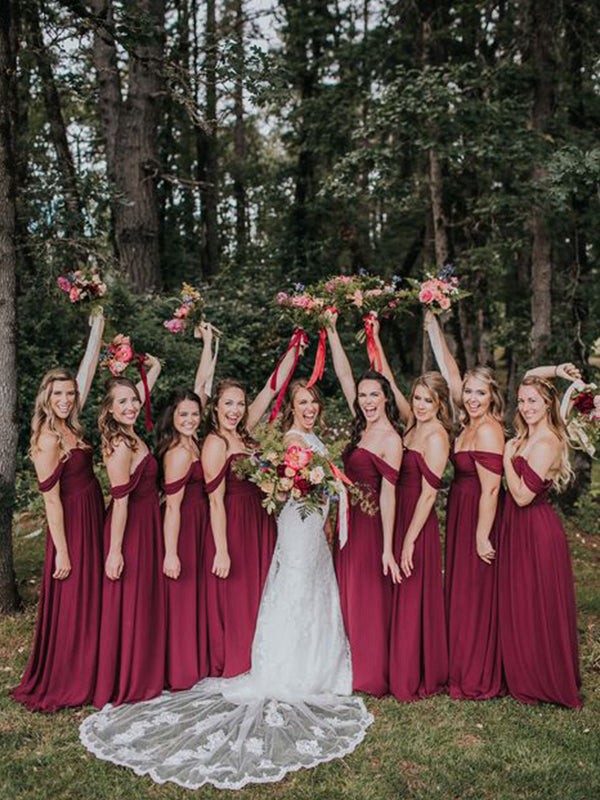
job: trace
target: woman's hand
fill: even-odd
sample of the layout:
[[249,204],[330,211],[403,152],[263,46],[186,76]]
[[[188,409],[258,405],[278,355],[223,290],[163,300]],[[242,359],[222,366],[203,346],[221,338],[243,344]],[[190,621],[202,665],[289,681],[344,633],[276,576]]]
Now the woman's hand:
[[389,553],[384,552],[382,556],[382,563],[384,576],[390,575],[393,583],[401,584],[402,579],[400,568],[393,555],[390,551]]
[[103,322],[104,314],[102,305],[96,305],[91,310],[88,322],[89,324],[89,328],[93,326],[95,322],[100,323],[101,319]]
[[217,551],[214,558],[212,569],[212,574],[224,579],[228,577],[231,565],[231,561],[227,551]]
[[65,580],[69,575],[72,568],[68,552],[66,549],[63,551],[57,551],[55,558],[55,568],[52,578],[59,580]]
[[107,577],[111,580],[117,580],[120,578],[124,568],[124,560],[121,551],[115,552],[109,551],[105,564],[105,572]]
[[147,353],[145,361],[145,365],[148,371],[156,367],[160,369],[161,363],[159,359],[151,354]]
[[325,319],[330,325],[333,330],[335,330],[337,325],[337,320],[340,313],[335,309],[330,307],[325,310],[324,315]]
[[181,572],[181,565],[179,557],[175,554],[166,554],[163,563],[163,573],[169,578],[173,580],[177,580]]
[[575,365],[570,362],[565,363],[561,364],[556,367],[556,376],[564,379],[568,381],[573,381],[581,379],[581,372]]
[[405,540],[401,554],[401,567],[402,571],[407,578],[410,577],[414,568],[413,562],[414,548],[415,546],[414,542]]
[[476,544],[477,554],[479,558],[487,564],[491,565],[495,557],[495,551],[488,537],[484,537],[486,538],[481,540],[477,539]]

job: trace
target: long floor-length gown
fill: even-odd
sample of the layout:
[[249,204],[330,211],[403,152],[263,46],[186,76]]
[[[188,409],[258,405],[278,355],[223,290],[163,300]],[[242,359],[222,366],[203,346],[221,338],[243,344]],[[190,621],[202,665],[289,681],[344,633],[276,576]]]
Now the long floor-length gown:
[[519,507],[508,492],[506,496],[499,546],[499,614],[501,647],[508,691],[515,699],[528,704],[544,701],[575,708],[583,705],[578,690],[581,684],[579,669],[575,597],[569,548],[561,522],[549,502],[548,497],[551,481],[543,481],[523,457],[518,456],[512,460],[515,470],[536,497],[529,505]]
[[[370,515],[354,504],[350,509],[348,540],[342,548],[335,548],[335,562],[345,626],[351,647],[354,691],[361,691],[377,696],[385,695],[389,690],[389,641],[392,595],[392,582],[390,576],[384,576],[382,567],[383,533],[381,513]],[[386,479],[395,486],[399,473],[383,459],[365,448],[358,447],[344,451],[345,473],[352,481],[369,489],[374,499],[378,501],[382,480]]]
[[[413,558],[414,568],[410,577],[403,577],[402,583],[394,586],[390,644],[390,691],[400,701],[410,701],[433,695],[445,690],[448,682],[448,657],[439,527],[435,509],[433,507],[415,543]],[[395,558],[400,562],[403,543],[421,493],[423,477],[434,489],[440,489],[441,481],[430,469],[421,453],[412,449],[405,449],[398,485],[398,503],[395,536]]]
[[165,495],[175,494],[185,487],[180,507],[180,524],[177,548],[181,569],[179,577],[175,580],[165,578],[167,603],[167,637],[166,682],[168,689],[188,689],[208,674],[208,645],[206,591],[204,569],[206,538],[209,533],[209,512],[201,461],[196,459],[191,465],[185,476],[179,480],[163,485]]
[[[479,700],[501,695],[504,691],[498,625],[498,579],[497,558],[490,565],[483,562],[477,555],[476,538],[481,490],[477,464],[497,475],[502,475],[502,455],[480,450],[452,452],[451,458],[455,471],[448,498],[445,561],[445,593],[448,635],[449,661],[449,693],[452,698]],[[490,543],[497,549],[497,536],[501,515],[501,500],[499,500],[496,516],[490,532]]]
[[206,485],[207,493],[211,493],[225,480],[225,503],[228,551],[231,561],[230,573],[225,580],[211,573],[216,550],[211,530],[207,535],[205,565],[210,664],[210,676],[231,677],[249,671],[252,645],[260,601],[275,545],[276,524],[263,508],[261,492],[256,485],[247,480],[238,478],[231,467],[239,454],[233,454],[228,459],[220,473]]
[[100,617],[103,560],[102,555],[102,530],[104,518],[104,503],[99,484],[93,472],[93,454],[91,448],[74,448],[58,465],[52,475],[38,485],[42,492],[50,491],[59,481],[65,533],[71,567],[70,575],[64,580],[53,579],[56,552],[49,530],[46,535],[45,559],[40,594],[37,626],[29,662],[20,684],[13,692],[14,699],[24,704],[29,710],[54,711],[64,707],[84,705],[91,702],[96,678]]
[[[360,698],[351,697],[352,685],[351,662],[341,614],[338,591],[331,556],[324,533],[324,513],[314,512],[303,520],[296,502],[289,501],[279,517],[277,542],[260,607],[252,652],[252,671],[232,679],[208,678],[187,691],[164,695],[148,702],[103,711],[87,718],[80,727],[81,740],[87,748],[101,758],[124,765],[161,783],[171,781],[193,790],[207,783],[223,789],[239,789],[249,783],[266,783],[280,780],[286,773],[341,757],[357,748],[373,719]],[[323,445],[315,435],[304,435],[307,446],[324,453]]]
[[[114,581],[103,575],[103,601],[97,679],[93,702],[96,707],[101,707],[110,702],[115,705],[147,699],[160,694],[165,684],[166,615],[164,578],[162,573],[163,549],[157,482],[158,464],[149,452],[136,467],[127,484],[110,488],[113,499],[128,496],[127,518],[122,547],[124,567],[121,577]],[[106,557],[110,549],[112,504],[105,523],[104,548]]]

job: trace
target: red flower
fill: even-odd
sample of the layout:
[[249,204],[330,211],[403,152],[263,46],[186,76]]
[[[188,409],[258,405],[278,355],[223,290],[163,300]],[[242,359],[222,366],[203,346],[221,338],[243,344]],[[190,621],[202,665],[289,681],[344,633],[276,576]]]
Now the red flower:
[[573,402],[575,407],[580,414],[590,414],[594,408],[594,397],[592,391],[585,391],[577,394]]

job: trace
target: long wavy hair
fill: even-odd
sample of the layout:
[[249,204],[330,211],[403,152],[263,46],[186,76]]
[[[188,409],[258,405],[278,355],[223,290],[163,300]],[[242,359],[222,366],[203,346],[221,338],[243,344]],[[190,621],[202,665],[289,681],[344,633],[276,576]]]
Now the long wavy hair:
[[[157,442],[156,455],[159,465],[162,465],[163,458],[169,449],[173,446],[178,444],[181,439],[181,435],[176,429],[174,423],[174,415],[179,405],[185,401],[190,401],[197,404],[200,412],[200,421],[202,421],[202,405],[199,397],[194,391],[184,388],[177,388],[173,392],[166,407],[161,414],[157,423],[156,430],[156,438]],[[197,432],[193,439],[198,443],[198,437]]]
[[489,409],[490,416],[497,421],[504,427],[504,423],[505,403],[493,370],[486,366],[478,365],[467,371],[463,379],[461,390],[461,399],[459,407],[459,420],[462,426],[468,425],[470,418],[462,398],[466,384],[469,379],[475,379],[485,383],[490,392],[491,398]]
[[[547,424],[560,441],[561,445],[561,455],[559,469],[552,481],[554,487],[558,492],[563,491],[574,477],[574,473],[570,463],[569,454],[569,439],[567,429],[560,412],[560,403],[556,389],[552,383],[542,378],[535,376],[528,376],[522,380],[519,387],[526,386],[534,387],[544,401],[547,407]],[[516,435],[515,455],[519,454],[525,446],[529,438],[529,428],[518,409],[513,421]]]
[[363,432],[366,428],[367,424],[366,418],[359,404],[358,396],[358,392],[360,385],[363,381],[370,380],[376,381],[380,386],[385,398],[385,413],[388,420],[401,437],[403,432],[400,418],[394,395],[389,381],[385,376],[378,372],[373,370],[367,370],[361,376],[356,384],[357,392],[354,404],[355,415],[351,429],[350,441],[348,447],[349,451],[354,450],[359,444]]
[[281,428],[283,432],[287,431],[293,426],[294,412],[293,406],[296,395],[300,389],[307,389],[313,399],[318,405],[318,410],[315,422],[315,426],[323,427],[324,398],[316,384],[307,388],[308,379],[302,378],[293,381],[287,390],[281,417]]
[[[436,416],[438,420],[447,432],[451,440],[454,434],[454,417],[452,403],[448,384],[444,377],[437,371],[427,371],[415,379],[411,388],[410,400],[411,410],[415,393],[418,387],[426,388],[430,393],[433,399],[438,405]],[[413,415],[413,420],[408,430],[417,425]]]
[[114,398],[114,390],[119,386],[130,388],[141,403],[141,399],[136,384],[130,379],[126,377],[112,377],[105,383],[105,391],[100,410],[98,421],[98,425],[101,435],[101,443],[103,455],[109,456],[120,442],[124,441],[131,450],[136,451],[138,447],[138,443],[136,439],[123,424],[116,421],[111,411]]
[[77,447],[89,448],[89,444],[85,442],[83,429],[79,421],[78,416],[80,409],[80,397],[78,385],[76,379],[70,371],[62,368],[55,368],[48,371],[43,377],[38,390],[31,422],[31,430],[29,456],[33,458],[38,448],[39,439],[42,433],[47,431],[55,436],[58,442],[59,452],[62,458],[69,451],[63,435],[57,425],[57,419],[51,407],[51,397],[55,381],[72,381],[75,389],[75,401],[72,411],[64,422],[68,429],[76,436]]
[[245,446],[252,447],[255,443],[247,429],[249,406],[247,391],[245,385],[241,382],[235,379],[222,379],[216,386],[208,408],[206,428],[206,435],[213,433],[223,440],[229,446],[226,437],[220,432],[218,419],[217,406],[222,396],[227,389],[234,388],[241,390],[244,394],[245,406],[245,410],[243,415],[237,426],[237,432],[240,436]]

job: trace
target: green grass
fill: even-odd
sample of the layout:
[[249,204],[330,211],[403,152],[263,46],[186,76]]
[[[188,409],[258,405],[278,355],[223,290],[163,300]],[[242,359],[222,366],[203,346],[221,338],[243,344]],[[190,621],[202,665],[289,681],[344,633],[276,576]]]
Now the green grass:
[[[597,578],[600,561],[600,538],[569,529],[577,582],[585,706],[582,712],[564,710],[550,706],[524,707],[507,698],[483,703],[455,702],[444,696],[404,706],[392,700],[365,699],[377,720],[356,753],[312,770],[293,773],[279,784],[250,787],[236,793],[204,788],[199,793],[204,799],[232,797],[248,800],[279,798],[286,800],[462,800],[596,800],[600,795],[600,589]],[[23,516],[14,535],[20,589],[26,602],[25,612],[0,621],[0,797],[15,800],[179,800],[194,794],[173,784],[159,786],[147,778],[139,778],[127,770],[95,759],[79,744],[77,726],[90,710],[65,711],[50,715],[32,714],[10,700],[7,692],[18,680],[26,662],[35,623],[36,602],[43,551],[43,534],[27,539],[27,534],[40,527],[39,517]]]

